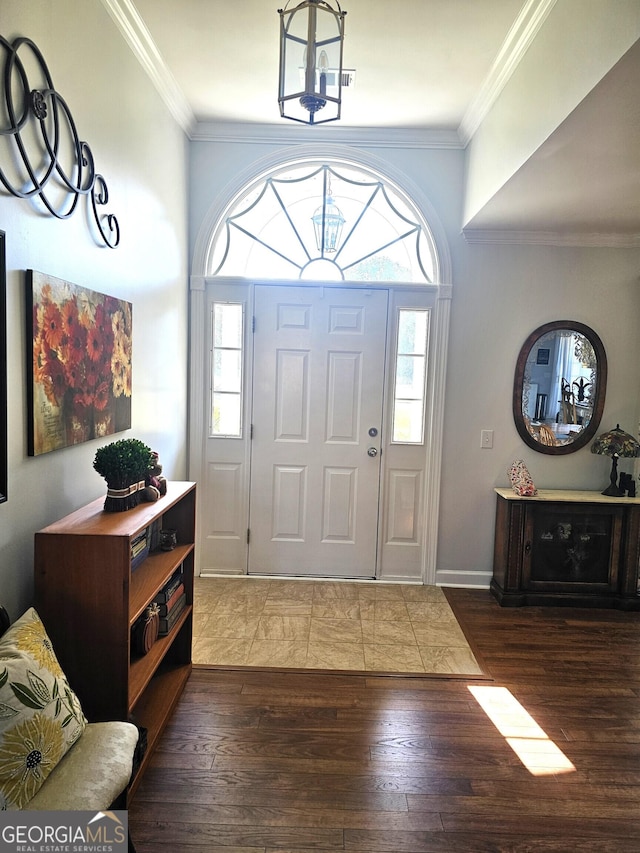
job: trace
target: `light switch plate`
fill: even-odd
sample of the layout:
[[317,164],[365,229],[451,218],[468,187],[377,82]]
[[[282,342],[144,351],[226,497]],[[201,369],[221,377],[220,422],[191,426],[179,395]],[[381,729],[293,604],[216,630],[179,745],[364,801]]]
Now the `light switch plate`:
[[481,448],[486,449],[493,449],[493,430],[485,429],[481,431]]

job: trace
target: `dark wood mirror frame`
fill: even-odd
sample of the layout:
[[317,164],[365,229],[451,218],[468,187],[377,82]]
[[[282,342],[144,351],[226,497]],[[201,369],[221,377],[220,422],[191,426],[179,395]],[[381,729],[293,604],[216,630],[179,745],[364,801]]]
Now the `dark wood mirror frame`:
[[[516,363],[513,393],[513,414],[515,425],[522,440],[530,447],[539,452],[551,455],[562,455],[576,452],[592,440],[600,424],[605,402],[607,378],[607,362],[604,347],[599,337],[590,327],[573,320],[562,320],[547,323],[534,330],[524,342]],[[591,418],[587,426],[569,442],[555,445],[548,445],[536,440],[527,427],[523,412],[523,398],[526,364],[533,347],[545,335],[556,330],[569,330],[583,335],[592,345],[596,357],[597,371],[596,391],[593,400],[593,406]]]
[[7,502],[8,476],[7,437],[7,369],[6,346],[6,271],[5,248],[5,232],[0,230],[0,503]]

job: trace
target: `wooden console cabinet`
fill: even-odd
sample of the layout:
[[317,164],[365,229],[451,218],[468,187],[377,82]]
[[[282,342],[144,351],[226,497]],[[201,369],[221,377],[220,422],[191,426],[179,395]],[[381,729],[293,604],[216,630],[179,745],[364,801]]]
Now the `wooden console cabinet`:
[[[168,482],[167,494],[154,503],[144,503],[125,512],[104,513],[102,497],[35,534],[35,605],[49,633],[58,658],[90,721],[130,720],[147,730],[147,752],[128,791],[130,798],[191,672],[192,621],[196,492],[194,483]],[[146,655],[135,654],[130,633],[135,622],[182,564],[186,604],[167,636],[159,637]],[[171,551],[159,550],[154,540],[148,556],[132,566],[132,545],[144,529],[155,532],[161,527],[176,529],[178,545]]]
[[533,497],[520,497],[510,488],[497,488],[494,564],[491,591],[502,606],[539,605],[560,605],[612,607],[628,610],[640,609],[639,576],[640,548],[640,498],[616,498],[589,491],[541,490]]

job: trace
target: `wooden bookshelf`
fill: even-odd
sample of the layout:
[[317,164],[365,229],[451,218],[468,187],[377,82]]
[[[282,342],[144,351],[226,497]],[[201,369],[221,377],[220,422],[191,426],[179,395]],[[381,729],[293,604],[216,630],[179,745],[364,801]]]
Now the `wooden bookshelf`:
[[[196,490],[195,483],[169,482],[166,496],[121,513],[105,513],[103,497],[35,533],[35,606],[43,620],[61,664],[90,721],[131,720],[147,730],[147,751],[128,792],[131,798],[144,769],[189,677],[191,666]],[[159,637],[146,655],[137,655],[132,648],[131,631],[134,623],[181,565],[187,604],[167,636]],[[166,526],[177,530],[178,545],[171,551],[154,550],[132,570],[131,541],[143,531]]]

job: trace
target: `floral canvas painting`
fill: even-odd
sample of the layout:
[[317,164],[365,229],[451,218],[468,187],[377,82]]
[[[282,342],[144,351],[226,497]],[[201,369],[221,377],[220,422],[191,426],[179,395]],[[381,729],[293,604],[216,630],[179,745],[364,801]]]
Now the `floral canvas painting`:
[[128,429],[131,425],[132,304],[29,269],[27,273],[27,315],[30,326],[31,351],[29,407],[29,454],[34,456]]

